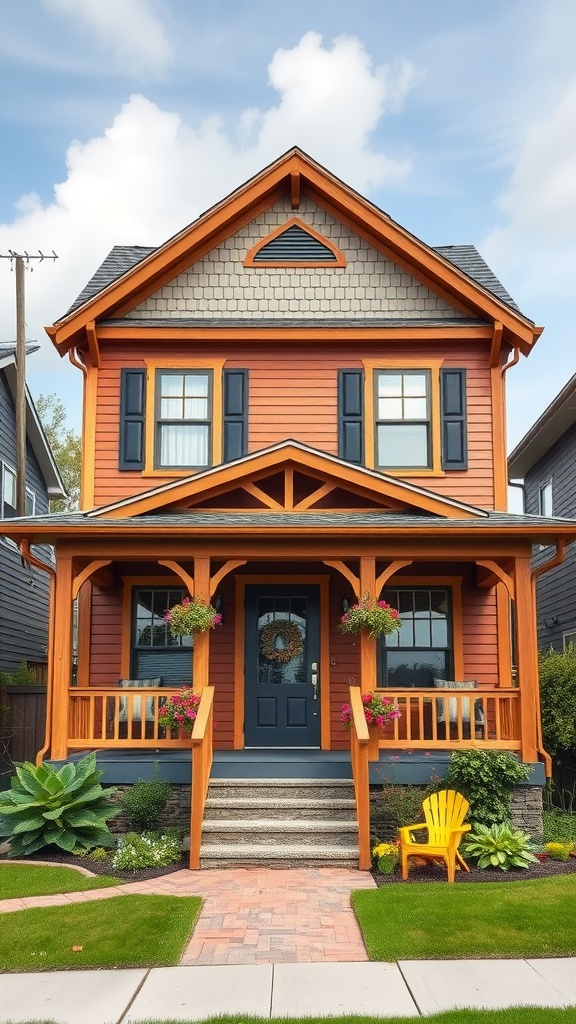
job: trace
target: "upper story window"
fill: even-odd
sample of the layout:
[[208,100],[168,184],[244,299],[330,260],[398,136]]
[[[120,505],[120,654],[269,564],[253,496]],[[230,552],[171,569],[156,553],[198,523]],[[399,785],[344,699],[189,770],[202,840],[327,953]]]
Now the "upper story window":
[[35,515],[36,507],[36,495],[34,491],[27,487],[26,490],[26,515],[31,516]]
[[2,491],[1,518],[5,519],[16,516],[17,494],[17,480],[16,473],[7,463],[1,463],[2,484],[1,482]]
[[156,371],[156,415],[155,468],[192,468],[209,466],[211,461],[212,372],[208,370],[191,370],[163,369]]
[[429,370],[378,370],[375,375],[376,397],[376,463],[379,468],[407,468],[428,469],[432,468],[431,435],[431,388]]
[[540,487],[539,494],[539,515],[551,518],[553,515],[553,482],[551,478],[550,480]]

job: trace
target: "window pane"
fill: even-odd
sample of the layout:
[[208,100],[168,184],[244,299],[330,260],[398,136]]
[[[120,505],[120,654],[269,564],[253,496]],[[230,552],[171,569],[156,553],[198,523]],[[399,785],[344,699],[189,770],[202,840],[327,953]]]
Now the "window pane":
[[183,419],[183,402],[181,398],[169,399],[163,398],[160,403],[160,418],[164,420],[171,419]]
[[426,590],[416,590],[414,593],[414,604],[416,615],[421,615],[425,614],[427,618],[430,611],[430,591]]
[[184,418],[189,420],[198,419],[207,419],[208,415],[208,402],[207,398],[186,398],[184,402]]
[[431,624],[432,628],[432,646],[437,647],[448,647],[448,625],[446,619],[433,619]]
[[427,419],[427,402],[425,398],[408,398],[404,400],[404,419],[406,420]]
[[14,507],[16,506],[16,474],[5,465],[3,467],[3,500],[8,504]]
[[379,374],[378,385],[378,393],[379,397],[392,397],[401,396],[402,392],[402,376],[399,374],[387,374]]
[[428,458],[428,424],[379,424],[378,429],[378,466],[383,467],[427,467],[429,463]]
[[427,392],[427,377],[423,374],[404,374],[404,394],[407,396],[426,396]]
[[433,686],[433,678],[445,678],[448,669],[447,660],[447,653],[443,651],[386,651],[386,685],[393,687],[406,687],[424,688]]
[[427,648],[431,647],[430,634],[430,621],[428,617],[424,619],[416,619],[414,623],[414,642],[416,647]]
[[208,374],[186,374],[185,379],[185,393],[186,397],[208,397]]
[[26,493],[26,515],[35,515],[35,493],[28,491]]
[[403,416],[403,408],[402,401],[399,397],[398,399],[380,399],[379,402],[378,418],[382,420],[402,420]]
[[174,424],[160,426],[160,462],[162,466],[180,466],[184,467],[208,465],[209,425],[191,424]]
[[184,379],[182,374],[161,374],[161,396],[182,396],[183,394]]

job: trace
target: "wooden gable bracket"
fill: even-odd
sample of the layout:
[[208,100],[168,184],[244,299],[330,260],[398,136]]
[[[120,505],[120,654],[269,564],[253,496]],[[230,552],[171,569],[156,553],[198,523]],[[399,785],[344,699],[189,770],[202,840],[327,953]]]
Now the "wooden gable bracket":
[[376,578],[375,585],[375,596],[378,597],[385,585],[392,576],[401,569],[412,564],[413,560],[395,560],[389,564],[385,570]]
[[194,594],[194,577],[189,574],[180,564],[172,560],[159,560],[158,564],[170,569],[174,574],[180,578],[187,588],[192,597]]
[[88,345],[88,349],[90,357],[91,365],[96,368],[100,368],[101,361],[95,321],[91,321],[86,324],[86,334]]
[[[209,580],[209,592],[210,598],[214,595],[222,579],[230,572],[246,563],[246,559],[229,559]],[[172,560],[163,560],[158,563],[171,570],[184,582],[188,589],[191,596],[194,596],[194,578],[176,562]]]
[[111,559],[98,559],[92,561],[79,573],[73,578],[72,585],[72,600],[75,600],[83,584],[90,578],[99,586],[105,589],[113,586],[112,574],[99,571],[111,563]]
[[301,178],[300,171],[296,170],[293,170],[290,175],[291,191],[291,205],[293,210],[299,210],[301,194]]
[[324,559],[322,563],[334,569],[346,578],[350,584],[356,597],[359,595],[360,587],[360,580],[341,560],[328,560]]
[[511,575],[504,570],[498,563],[492,560],[478,560],[477,558],[476,563],[477,568],[476,573],[476,586],[480,588],[493,588],[499,581],[504,584],[512,601],[515,601],[515,585],[514,580]]
[[496,320],[494,323],[492,337],[489,361],[490,368],[495,368],[499,366],[501,350],[502,346],[503,326],[501,322]]

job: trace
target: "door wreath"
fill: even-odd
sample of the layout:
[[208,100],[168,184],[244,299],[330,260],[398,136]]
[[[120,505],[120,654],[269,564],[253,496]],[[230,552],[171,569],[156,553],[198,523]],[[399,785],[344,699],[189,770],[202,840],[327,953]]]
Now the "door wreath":
[[[303,646],[300,630],[295,623],[285,620],[276,620],[263,627],[260,638],[260,648],[262,653],[268,660],[283,663],[288,663],[302,654]],[[277,646],[280,641],[281,646]]]

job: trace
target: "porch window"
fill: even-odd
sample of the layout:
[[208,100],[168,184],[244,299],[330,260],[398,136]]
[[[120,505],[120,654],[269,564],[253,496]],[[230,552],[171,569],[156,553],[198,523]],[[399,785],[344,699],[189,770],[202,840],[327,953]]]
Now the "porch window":
[[10,466],[5,463],[1,463],[2,485],[1,518],[6,519],[16,516],[17,492],[17,480],[15,471]]
[[379,370],[375,376],[376,398],[376,459],[378,468],[413,468],[424,469],[432,467],[431,442],[431,430],[430,371],[419,370]]
[[451,679],[453,663],[452,638],[451,594],[446,588],[388,588],[383,591],[382,598],[399,610],[402,623],[400,631],[390,636],[380,639],[378,643],[378,686],[423,688],[432,687],[434,678]]
[[553,506],[553,482],[552,478],[539,488],[539,515],[550,518],[554,515]]
[[155,468],[200,468],[210,465],[211,437],[212,371],[163,370],[157,370],[156,383],[156,423]]
[[148,587],[133,589],[132,678],[144,679],[162,677],[163,685],[174,686],[192,683],[192,657],[193,637],[173,637],[164,618],[166,611],[175,604],[181,602],[186,593],[183,588]]

